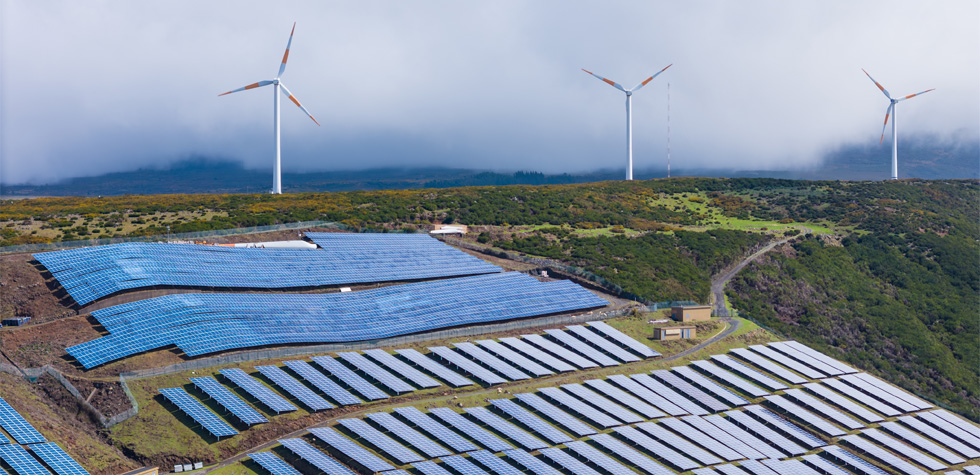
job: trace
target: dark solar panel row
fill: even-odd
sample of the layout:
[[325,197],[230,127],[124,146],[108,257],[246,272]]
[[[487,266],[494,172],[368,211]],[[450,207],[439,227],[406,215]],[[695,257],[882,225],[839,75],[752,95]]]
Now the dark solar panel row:
[[724,401],[734,406],[748,405],[748,401],[697,372],[689,366],[681,366],[679,367],[673,367],[672,370],[692,383],[710,393],[715,397]]
[[[0,426],[10,434],[18,443],[25,444],[44,442],[48,440],[42,435],[15,410],[0,396]],[[1,442],[6,442],[5,436]]]
[[575,475],[602,475],[598,472],[569,454],[559,449],[553,448],[541,450],[541,454],[559,466]]
[[746,348],[734,348],[730,353],[758,368],[782,380],[791,384],[801,384],[808,381],[799,375],[752,351]]
[[490,450],[496,452],[513,449],[515,447],[451,409],[447,408],[434,408],[429,412],[447,424],[465,434],[471,439]]
[[429,458],[434,458],[453,454],[451,452],[388,413],[373,413],[367,414],[367,418],[381,426],[386,431],[396,436],[402,441],[411,445]]
[[484,407],[465,408],[466,412],[478,420],[486,426],[505,436],[509,441],[513,441],[529,450],[533,450],[548,447],[548,444],[511,423],[494,414]]
[[424,431],[437,438],[438,440],[458,453],[479,450],[479,448],[458,434],[432,418],[427,414],[413,407],[401,407],[394,409],[395,413],[407,420]]
[[400,464],[405,464],[423,460],[425,459],[413,451],[374,428],[361,419],[340,419],[338,422],[343,426],[354,433],[360,438],[366,441],[395,460]]
[[315,356],[311,358],[315,363],[365,398],[371,400],[379,400],[388,398],[390,396],[382,391],[334,358],[327,356]]
[[763,356],[795,371],[810,379],[819,379],[828,376],[818,370],[800,362],[795,359],[788,356],[783,353],[776,351],[764,345],[752,345],[748,348]]
[[744,393],[754,397],[760,397],[769,394],[769,392],[745,380],[730,372],[725,370],[710,362],[705,360],[692,361],[691,364],[731,386],[736,388]]
[[683,420],[676,418],[665,418],[660,421],[661,427],[666,427],[673,431],[680,436],[690,441],[696,441],[696,444],[721,458],[722,460],[730,462],[742,459],[746,457],[740,453],[688,423],[687,422],[688,418],[696,418],[700,416],[686,416]]
[[414,349],[399,349],[394,351],[409,360],[413,363],[425,369],[447,383],[455,387],[461,387],[476,384],[471,380],[462,376]]
[[718,400],[697,388],[670,371],[664,370],[656,370],[651,373],[661,381],[671,386],[675,389],[692,398],[713,412],[725,411],[731,408]]
[[654,379],[649,374],[634,374],[629,377],[646,388],[667,400],[675,404],[688,413],[696,415],[702,415],[707,414],[710,412],[693,401],[681,395],[661,382]]
[[788,389],[786,385],[766,375],[761,372],[751,368],[744,364],[725,354],[720,355],[711,355],[712,360],[723,365],[731,370],[736,372],[772,390],[781,390]]
[[[704,416],[705,419],[699,416],[685,416],[681,420],[725,446],[735,451],[742,456],[738,458],[759,459],[766,458],[767,456],[709,421],[706,418],[711,416]],[[719,416],[713,416],[722,421],[725,420]]]
[[186,414],[200,424],[206,430],[217,438],[238,434],[238,431],[222,420],[203,405],[189,395],[181,388],[165,388],[160,390],[161,394],[179,408]]
[[376,472],[391,470],[396,469],[390,464],[361,446],[344,436],[333,428],[325,427],[321,428],[311,428],[310,431],[316,438],[329,445],[346,456],[369,470]]
[[660,354],[649,347],[616,329],[604,322],[600,321],[592,321],[587,323],[593,328],[601,333],[625,346],[644,357],[649,358],[660,356]]
[[688,412],[664,397],[652,391],[636,381],[625,375],[610,375],[607,381],[610,381],[629,392],[669,415],[676,416],[688,414]]
[[902,414],[903,412],[889,405],[880,399],[857,388],[839,379],[828,378],[821,381],[821,383],[826,385],[850,398],[855,400],[881,414],[890,417]]
[[808,354],[801,351],[792,346],[788,345],[782,342],[769,343],[768,347],[777,351],[793,359],[819,371],[825,375],[836,376],[845,373],[839,370],[834,366],[829,365],[818,359],[813,357]]
[[913,448],[899,440],[889,436],[877,429],[869,428],[861,431],[862,435],[876,442],[881,446],[886,448],[926,468],[930,471],[937,471],[947,469],[948,465],[941,462]]
[[202,391],[235,416],[242,422],[248,425],[269,422],[266,418],[217,381],[212,377],[189,378],[195,386]]
[[784,436],[772,428],[752,417],[747,412],[737,411],[730,411],[725,413],[729,420],[742,427],[766,441],[774,447],[792,456],[794,456],[806,453],[808,449],[802,447]]
[[454,343],[455,348],[465,353],[480,364],[488,366],[498,373],[501,374],[511,380],[524,380],[532,378],[518,369],[503,361],[471,343],[466,342]]
[[907,475],[926,475],[926,472],[911,464],[899,458],[893,454],[883,449],[856,434],[842,437],[841,440],[846,442],[851,446],[877,460]]
[[554,370],[560,372],[567,372],[574,371],[576,368],[570,364],[528,343],[521,339],[512,337],[501,338],[501,342],[511,348],[524,354]]
[[621,425],[621,422],[587,404],[577,398],[558,388],[552,387],[546,387],[539,390],[541,394],[592,422],[596,427],[605,428]]
[[513,450],[504,452],[504,453],[508,458],[513,460],[531,472],[536,475],[564,475],[545,463],[522,450]]
[[[304,440],[299,438],[292,438],[290,439],[279,439],[278,442],[299,457],[317,468],[324,473],[330,475],[358,475],[346,467],[336,460],[328,456],[314,447]],[[392,469],[395,468],[381,461],[379,467]]]
[[[671,470],[617,439],[608,434],[598,434],[591,439],[626,462],[631,466],[638,468],[651,475],[670,475],[674,473]],[[698,466],[688,459],[668,449],[662,452],[657,452],[657,455],[669,459],[673,459],[672,455],[676,455],[677,459],[670,463],[679,462],[677,463],[685,464],[689,462],[692,467]]]
[[[644,434],[632,427],[620,427],[615,429],[615,432],[628,440],[648,453],[660,458],[681,471],[691,470],[701,465],[679,451],[664,444]],[[621,446],[615,449],[609,446],[618,441],[604,434],[600,434],[592,438],[619,454],[622,450]],[[636,455],[623,450],[623,454],[629,454],[630,458]],[[609,437],[609,439],[603,440],[605,437]]]
[[270,452],[258,452],[249,454],[250,458],[261,466],[272,475],[302,475],[300,472],[283,460]]
[[703,419],[736,439],[756,451],[769,458],[781,458],[785,456],[781,451],[753,435],[747,431],[739,427],[728,419],[717,415],[703,416]]
[[626,423],[642,422],[644,419],[636,414],[602,396],[580,384],[574,383],[560,386],[565,390],[573,394],[583,401],[585,401],[618,419]]
[[16,471],[20,475],[52,475],[38,460],[31,456],[24,448],[19,445],[13,444],[0,445],[0,458]]
[[580,437],[588,435],[595,434],[595,430],[575,417],[553,405],[535,394],[529,393],[516,394],[517,399],[529,407],[560,425]]
[[[672,432],[662,425],[647,422],[638,424],[634,427],[636,427],[666,444],[672,447],[686,456],[696,460],[703,465],[712,465],[724,462],[714,455],[690,442],[690,441]],[[669,418],[661,421],[673,420]]]
[[844,435],[845,431],[810,412],[798,405],[779,395],[773,395],[765,398],[772,404],[790,415],[794,418],[801,421],[821,433],[829,437],[834,437]]
[[479,340],[477,343],[491,352],[504,359],[536,377],[540,377],[554,374],[554,372],[508,348],[501,343],[493,340]]
[[648,419],[652,419],[667,416],[664,413],[636,397],[614,386],[605,380],[595,379],[585,381],[586,385],[625,405]]
[[284,364],[306,381],[308,382],[335,401],[338,405],[355,405],[363,402],[358,398],[318,370],[305,361],[297,360],[285,361]]
[[614,475],[636,475],[633,471],[613,459],[585,442],[579,441],[567,443],[567,447],[596,466]]
[[573,440],[573,439],[563,432],[512,401],[507,399],[492,399],[490,401],[494,406],[550,442],[554,445],[558,445]]
[[641,358],[617,345],[589,329],[580,325],[570,325],[565,328],[577,336],[594,346],[609,354],[623,362],[631,362],[640,361]]
[[593,348],[583,341],[560,329],[549,329],[544,332],[566,347],[570,348],[588,359],[604,367],[620,365],[621,364],[603,353]]
[[31,450],[37,456],[48,466],[52,468],[57,475],[89,475],[85,469],[59,446],[53,442],[33,444],[29,446]]
[[267,365],[269,366],[256,366],[255,369],[278,386],[307,406],[310,410],[314,411],[331,409],[335,407],[300,382],[290,376],[277,366]]
[[576,366],[581,369],[594,368],[600,365],[582,356],[581,355],[551,341],[538,334],[527,334],[521,336],[523,340],[529,342],[542,349]]
[[[522,318],[605,306],[609,303],[568,280],[544,283],[524,274],[512,272],[391,286],[351,293],[315,294],[226,294],[214,293],[168,295],[93,311],[93,316],[109,331],[109,335],[70,347],[66,350],[87,368],[142,352],[174,344],[190,357],[238,348],[299,343],[320,343],[362,341],[433,330],[446,327]],[[444,305],[449,300],[455,301],[455,305]],[[377,302],[392,302],[382,306]]]
[[744,409],[762,421],[770,426],[778,429],[811,449],[827,445],[822,440],[795,424],[758,405],[751,405]]
[[243,370],[236,368],[218,370],[220,374],[261,402],[273,411],[279,413],[284,412],[297,411],[296,407],[264,385],[248,374]]
[[[944,447],[969,459],[980,457],[980,451],[974,449],[913,416],[903,416],[898,418],[898,421],[919,433],[940,444]],[[895,423],[889,423],[887,424],[881,424],[883,428],[901,437],[906,440],[911,440],[906,436],[898,433],[900,427],[891,425]]]
[[382,242],[366,234],[358,234],[339,245],[321,250],[263,249],[157,243],[127,243],[34,254],[35,258],[44,265],[76,301],[82,305],[123,290],[157,286],[282,289],[386,281],[400,281],[501,272],[500,268],[427,236],[420,239],[404,235]]
[[440,386],[442,384],[387,352],[380,349],[370,349],[363,352],[379,363],[399,374],[421,388],[431,388]]
[[832,403],[836,406],[853,415],[869,423],[873,423],[883,421],[882,417],[846,398],[820,383],[806,383],[804,388],[823,399]]
[[785,395],[806,406],[848,429],[852,430],[866,427],[861,422],[849,416],[805,393],[802,389],[795,389],[786,390]]
[[355,352],[339,352],[338,356],[383,385],[387,387],[397,394],[411,392],[416,389],[360,354]]

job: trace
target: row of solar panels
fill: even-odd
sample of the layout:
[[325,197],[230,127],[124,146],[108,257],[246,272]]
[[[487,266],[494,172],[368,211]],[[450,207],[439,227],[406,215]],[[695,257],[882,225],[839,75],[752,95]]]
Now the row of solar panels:
[[[4,400],[0,397],[0,427],[15,440],[12,441],[0,431],[0,459],[18,475],[51,475],[52,471],[58,475],[88,475],[87,471],[55,443],[50,442]],[[0,475],[4,475],[5,471],[0,467]],[[19,444],[25,444],[27,449]]]
[[308,237],[324,248],[315,250],[238,248],[160,243],[128,243],[34,254],[35,258],[47,268],[78,304],[83,305],[123,290],[160,286],[269,289],[302,288],[348,284],[415,280],[502,272],[500,268],[456,249],[426,235],[309,233]]
[[[396,356],[379,349],[364,351],[367,356],[354,352],[338,352],[339,359],[317,355],[312,359],[326,374],[304,361],[285,361],[285,365],[299,380],[277,366],[259,366],[255,368],[265,378],[312,411],[331,409],[338,405],[361,404],[365,400],[385,399],[392,395],[441,386],[441,380],[455,387],[475,385],[471,377],[489,385],[553,374],[557,371],[571,371],[579,367],[597,367],[595,360],[612,359],[606,353],[586,343],[612,350],[626,361],[639,361],[639,357],[623,348],[633,348],[649,356],[658,355],[641,343],[598,320],[589,324],[597,333],[583,326],[575,325],[566,328],[582,337],[578,352],[560,345],[561,339],[550,340],[540,335],[524,335],[524,339],[504,338],[503,343],[492,340],[478,340],[479,346],[467,342],[454,344],[456,351],[446,347],[432,347],[428,356],[412,349],[399,349]],[[210,376],[190,379],[196,387],[242,423],[249,425],[268,421],[265,417]],[[238,430],[222,420],[180,388],[165,388],[160,393],[217,438],[237,434]],[[219,370],[223,377],[275,413],[295,411],[297,407],[239,368]],[[563,330],[549,330],[549,335],[565,335]],[[466,376],[446,367],[444,363],[463,371]],[[335,402],[330,402],[311,388],[315,388]]]
[[350,293],[318,294],[185,294],[165,296],[111,307],[93,312],[93,316],[109,331],[109,335],[67,348],[67,352],[86,368],[175,344],[189,357],[238,348],[286,344],[347,342],[380,339],[456,326],[486,323],[604,307],[609,303],[570,281],[542,282],[523,273],[509,272],[393,286]]

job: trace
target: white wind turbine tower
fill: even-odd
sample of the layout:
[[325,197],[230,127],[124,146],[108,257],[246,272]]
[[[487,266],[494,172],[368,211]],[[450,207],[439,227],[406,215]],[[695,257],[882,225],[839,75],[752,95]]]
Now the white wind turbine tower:
[[283,58],[277,76],[270,80],[261,81],[218,95],[220,96],[255,88],[266,86],[270,84],[274,86],[274,122],[275,144],[275,161],[274,168],[273,187],[271,193],[276,194],[281,194],[281,177],[280,124],[280,101],[279,96],[280,88],[285,96],[303,110],[319,127],[319,123],[285,86],[280,79],[284,72],[289,54],[291,44],[296,23],[294,22]]
[[626,89],[622,86],[615,82],[597,75],[588,70],[582,69],[587,73],[618,89],[626,94],[627,131],[627,157],[626,180],[633,180],[632,132],[631,111],[631,95],[646,85],[672,65],[672,63],[652,76],[646,79],[630,89]]
[[881,84],[876,81],[863,69],[861,70],[865,73],[883,93],[890,101],[890,104],[886,110],[886,114],[883,127],[880,143],[882,143],[886,127],[890,116],[892,120],[892,157],[891,180],[898,180],[897,140],[896,115],[896,104],[900,102],[936,89],[931,89],[917,93],[898,98],[892,98],[887,90]]

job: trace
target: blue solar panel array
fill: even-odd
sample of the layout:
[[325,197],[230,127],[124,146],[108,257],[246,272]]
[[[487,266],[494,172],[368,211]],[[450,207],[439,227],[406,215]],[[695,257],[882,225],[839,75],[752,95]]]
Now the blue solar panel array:
[[379,349],[370,349],[363,352],[378,362],[408,379],[421,388],[428,388],[437,387],[442,384],[428,376],[383,350]]
[[579,325],[570,325],[565,328],[570,332],[585,340],[592,345],[597,347],[619,359],[624,362],[631,362],[640,361],[641,358],[613,343],[605,338],[583,326]]
[[270,452],[259,452],[250,454],[249,455],[251,459],[260,465],[272,475],[302,475],[301,473],[286,462]]
[[12,444],[0,445],[0,458],[14,469],[20,475],[50,475],[50,471],[45,468],[20,445]]
[[0,397],[0,426],[10,434],[18,443],[25,444],[44,442],[48,440],[42,435],[15,410],[4,400]]
[[365,440],[397,461],[402,464],[425,460],[418,454],[374,428],[361,419],[342,419],[337,421],[346,428],[355,433],[362,439]]
[[546,443],[509,422],[492,413],[484,407],[472,407],[465,410],[471,415],[487,426],[504,435],[510,440],[516,442],[529,450],[533,450],[548,447]]
[[374,472],[386,471],[396,469],[385,461],[341,434],[333,428],[325,427],[323,428],[311,428],[310,432],[314,434],[317,438],[341,452],[346,456]]
[[553,369],[560,372],[566,372],[575,371],[575,367],[560,359],[520,339],[513,337],[505,337],[500,340],[512,349],[516,350]]
[[401,407],[393,409],[396,413],[424,431],[435,437],[444,444],[452,448],[458,453],[479,450],[479,448],[458,434],[432,418],[427,414],[413,407]]
[[223,376],[261,402],[276,413],[296,411],[296,407],[248,374],[243,370],[236,368],[218,370]]
[[256,366],[255,369],[278,386],[297,399],[313,411],[332,409],[334,406],[318,395],[306,386],[288,374],[278,367],[273,365],[267,365],[265,366]]
[[416,389],[360,354],[355,352],[339,352],[338,356],[354,366],[361,371],[390,389],[397,394],[414,391]]
[[557,445],[573,440],[573,439],[553,426],[512,401],[507,399],[493,399],[489,401],[497,408],[551,442],[552,444]]
[[[302,459],[310,463],[326,474],[331,475],[357,475],[357,474],[337,461],[318,450],[304,440],[299,438],[292,438],[290,439],[279,439],[278,442]],[[383,462],[389,470],[395,468]]]
[[332,357],[326,356],[315,356],[311,359],[331,374],[341,380],[348,386],[369,400],[376,400],[385,399],[390,396],[379,389]]
[[642,356],[649,358],[660,356],[660,353],[653,350],[646,345],[623,333],[604,322],[600,321],[592,321],[588,322],[589,326],[610,338],[629,348]]
[[34,453],[46,464],[54,470],[57,475],[89,475],[85,469],[59,446],[51,442],[31,445],[29,446]]
[[267,419],[212,377],[199,377],[197,378],[191,378],[192,383],[198,388],[235,416],[241,421],[246,424],[255,424],[268,422]]
[[472,380],[462,376],[414,349],[397,349],[395,352],[404,357],[413,363],[433,374],[452,386],[457,387],[469,386],[475,384]]
[[516,395],[518,400],[580,437],[597,433],[596,431],[586,424],[582,422],[577,418],[558,408],[535,394],[529,393],[521,393]]
[[440,418],[447,424],[465,434],[470,438],[490,450],[496,452],[515,448],[510,444],[449,408],[433,408],[430,413]]
[[202,427],[213,435],[219,438],[223,436],[230,436],[238,434],[238,431],[222,420],[203,405],[195,399],[194,399],[181,388],[165,388],[160,390],[160,393],[179,408],[186,414],[199,423]]
[[305,361],[295,360],[283,362],[285,365],[301,377],[331,398],[340,405],[351,405],[360,404],[362,401],[328,377]]
[[268,345],[362,341],[420,332],[446,327],[505,320],[606,306],[608,302],[570,281],[542,282],[528,275],[513,272],[392,286],[351,293],[315,294],[179,294],[132,302],[95,311],[91,314],[109,331],[109,335],[68,348],[68,352],[87,368],[139,353],[175,344],[189,357],[232,349]]
[[310,233],[310,237],[323,246],[323,250],[264,249],[156,243],[127,243],[34,254],[35,258],[44,265],[78,303],[83,305],[123,290],[158,286],[283,289],[385,281],[400,281],[501,272],[500,268],[425,235],[391,234],[352,234]]
[[386,431],[393,434],[401,440],[413,446],[430,458],[434,458],[453,454],[451,452],[388,413],[371,413],[366,416],[371,420],[379,425]]

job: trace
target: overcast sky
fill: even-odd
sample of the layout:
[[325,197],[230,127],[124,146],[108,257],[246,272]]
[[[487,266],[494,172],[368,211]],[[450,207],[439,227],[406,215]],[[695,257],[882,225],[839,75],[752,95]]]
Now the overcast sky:
[[[673,66],[633,97],[634,157],[637,170],[665,165],[668,81],[671,93],[672,166],[780,170],[814,165],[824,153],[845,144],[877,144],[888,101],[860,71],[864,67],[895,96],[938,89],[898,105],[899,138],[932,133],[942,141],[977,140],[980,133],[980,2],[973,0],[931,2],[826,0],[774,1],[401,1],[56,1],[0,0],[0,183],[37,183],[166,164],[195,155],[243,161],[249,168],[270,168],[273,160],[273,87],[218,97],[220,93],[275,76],[294,20],[298,24],[283,81],[323,126],[319,127],[289,101],[282,102],[282,150],[284,171],[435,165],[485,169],[577,172],[625,166],[625,95],[579,70],[585,68],[630,87],[672,62]],[[881,154],[886,163],[890,154],[887,135]]]

